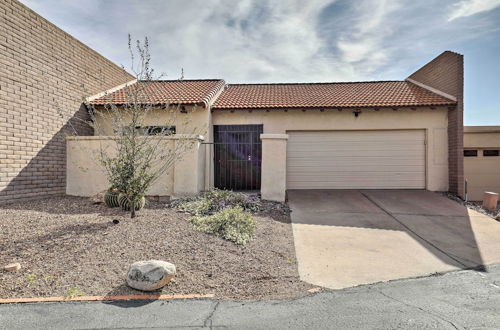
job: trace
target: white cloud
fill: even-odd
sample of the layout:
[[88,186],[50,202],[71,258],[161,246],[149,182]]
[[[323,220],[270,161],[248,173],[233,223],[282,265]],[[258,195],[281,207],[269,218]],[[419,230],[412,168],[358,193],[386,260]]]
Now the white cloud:
[[463,17],[467,17],[479,13],[491,10],[499,6],[500,6],[500,0],[462,0],[452,6],[453,10],[448,17],[448,21],[452,21],[459,18]]
[[185,68],[185,78],[223,78],[230,82],[346,81],[372,79],[402,79],[416,59],[422,64],[421,56],[427,59],[454,45],[450,41],[456,42],[472,35],[476,37],[489,29],[488,20],[482,20],[481,25],[471,24],[450,28],[442,18],[448,16],[447,10],[451,0],[429,0],[425,1],[401,0],[371,0],[349,1],[323,0],[190,0],[151,0],[147,1],[133,0],[84,1],[64,0],[20,0],[30,7],[105,56],[127,68],[129,61],[126,41],[128,32],[135,38],[150,37],[152,64],[158,72],[166,72],[171,79],[179,77],[181,68]]
[[357,70],[367,74],[385,64],[389,57],[389,51],[384,47],[384,43],[393,32],[397,25],[390,15],[400,8],[400,1],[389,1],[385,0],[377,1],[368,1],[366,0],[359,3],[354,12],[356,19],[352,27],[342,34],[337,43],[337,47],[341,52],[342,59],[347,63],[351,63],[357,66]]

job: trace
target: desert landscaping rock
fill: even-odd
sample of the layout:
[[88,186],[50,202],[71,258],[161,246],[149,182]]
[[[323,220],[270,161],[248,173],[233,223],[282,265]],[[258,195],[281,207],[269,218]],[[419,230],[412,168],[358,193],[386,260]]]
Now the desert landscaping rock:
[[108,190],[104,190],[104,191],[98,193],[90,198],[92,204],[102,204],[104,200],[104,196],[107,191]]
[[5,266],[4,265],[4,270],[9,272],[13,272],[18,270],[22,268],[21,267],[20,263],[12,263]]
[[159,260],[149,260],[147,261],[139,261],[132,264],[129,269],[127,275],[127,284],[132,288],[143,291],[153,291],[163,287],[172,280],[176,273],[176,268],[174,264]]

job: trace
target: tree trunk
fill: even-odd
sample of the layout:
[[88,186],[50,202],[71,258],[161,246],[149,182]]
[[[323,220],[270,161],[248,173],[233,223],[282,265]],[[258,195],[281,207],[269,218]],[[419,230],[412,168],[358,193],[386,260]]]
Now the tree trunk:
[[131,208],[131,218],[135,218],[136,214],[135,207],[134,203]]

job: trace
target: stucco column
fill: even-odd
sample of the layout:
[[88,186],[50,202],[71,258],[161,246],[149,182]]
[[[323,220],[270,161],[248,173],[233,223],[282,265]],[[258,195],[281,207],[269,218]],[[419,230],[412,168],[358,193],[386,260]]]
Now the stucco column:
[[282,202],[285,201],[286,185],[286,151],[288,136],[287,134],[261,134],[260,136],[262,143],[262,159],[261,182],[261,195],[263,199]]
[[173,197],[179,197],[198,194],[203,188],[205,170],[204,169],[204,149],[200,143],[205,139],[201,136],[187,135],[178,135],[173,135],[174,143],[190,143],[184,146],[189,149],[182,154],[182,158],[176,161],[173,166]]

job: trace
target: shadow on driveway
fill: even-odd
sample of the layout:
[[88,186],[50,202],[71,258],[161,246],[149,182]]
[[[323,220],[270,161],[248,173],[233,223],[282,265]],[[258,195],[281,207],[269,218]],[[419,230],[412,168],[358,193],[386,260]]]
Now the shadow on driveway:
[[495,252],[500,250],[500,223],[482,214],[469,210],[463,206],[437,193],[421,190],[293,190],[288,192],[295,243],[301,277],[308,282],[334,288],[350,286],[400,278],[420,276],[457,269],[465,269],[472,268],[485,270],[484,265],[500,261],[500,254]]

